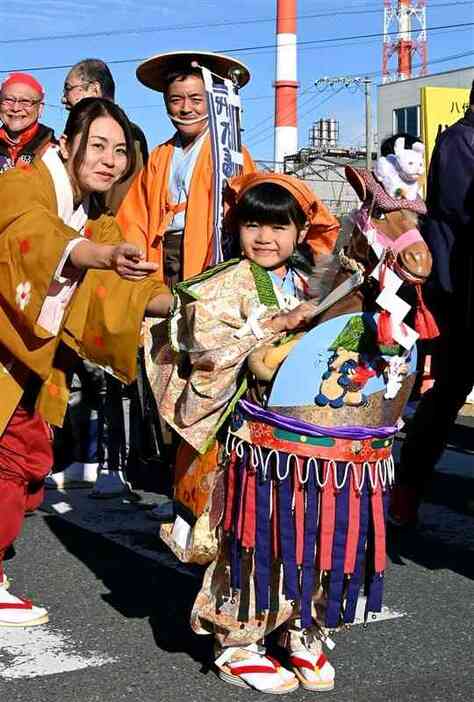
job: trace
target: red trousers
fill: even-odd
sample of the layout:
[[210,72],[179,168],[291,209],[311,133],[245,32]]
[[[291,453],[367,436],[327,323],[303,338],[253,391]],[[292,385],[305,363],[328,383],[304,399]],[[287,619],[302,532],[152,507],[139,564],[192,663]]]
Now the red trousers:
[[34,510],[42,503],[44,491],[44,479],[51,469],[53,462],[51,435],[48,425],[37,412],[30,413],[19,404],[0,439],[0,580],[3,579],[3,561],[6,550],[14,541],[21,531],[25,512]]

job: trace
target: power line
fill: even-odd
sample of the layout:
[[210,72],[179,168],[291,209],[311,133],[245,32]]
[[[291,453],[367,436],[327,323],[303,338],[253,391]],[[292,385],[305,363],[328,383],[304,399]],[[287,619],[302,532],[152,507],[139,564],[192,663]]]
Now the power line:
[[[435,59],[428,62],[428,66],[461,59],[474,54],[474,50],[457,53]],[[135,105],[120,104],[124,109],[128,110],[157,108],[163,106],[163,102],[159,103],[155,103]],[[273,94],[262,96],[245,96],[243,100],[244,103],[257,100],[270,99],[274,100],[275,96]],[[371,72],[361,71],[356,75],[362,74],[369,77],[375,77],[383,74],[380,70]],[[65,109],[63,105],[45,102],[45,106],[55,109]],[[262,124],[263,124],[274,117],[266,118],[250,129],[248,133]],[[300,92],[300,97],[308,93],[314,85],[310,84],[307,88]],[[353,77],[357,74],[348,74],[348,77]],[[300,108],[304,105],[301,103]],[[415,65],[414,68],[419,67]]]
[[[59,35],[50,35],[0,40],[0,45],[5,45],[81,38],[79,39],[131,35],[135,34],[156,33],[197,29],[212,29],[224,27],[275,22],[275,17],[244,19],[231,22],[221,22],[202,24],[187,24],[162,26],[142,27],[130,29],[105,30],[87,33],[75,33]],[[298,20],[350,15],[377,14],[381,13],[381,7],[372,9],[355,9],[333,10],[296,16]],[[430,5],[430,10],[454,6],[472,5],[474,0],[461,0]]]
[[[328,95],[319,102],[317,104],[311,105],[310,109],[306,110],[304,113],[299,116],[299,120],[304,119],[307,115],[312,113],[315,109],[320,107],[329,101],[339,93],[342,89],[342,87],[336,91]],[[250,140],[248,145],[253,148],[263,143],[267,140],[273,129],[273,126],[264,130],[265,134]]]
[[[297,46],[303,47],[307,46],[322,45],[336,41],[341,42],[359,40],[365,40],[383,37],[388,35],[384,33],[373,33],[371,34],[359,35],[340,37],[335,37],[323,39],[296,42]],[[36,72],[41,71],[71,68],[72,64],[65,65],[42,66],[23,68],[12,68],[0,71],[0,73],[10,73],[20,71]],[[246,47],[242,47],[235,49],[219,49],[216,53],[241,53],[264,49],[272,49],[276,48],[276,44],[270,44],[266,45],[257,45]],[[455,29],[466,28],[473,26],[474,22],[452,24],[433,27],[428,27],[425,31],[438,31],[442,30],[447,31]],[[105,63],[111,65],[137,63],[145,60],[144,56],[139,58],[110,60]],[[397,31],[387,33],[390,35],[398,35]]]
[[[273,121],[273,115],[269,116],[271,117],[266,117],[262,120],[251,126],[246,132],[247,137],[255,132],[259,132],[258,136],[260,136],[261,126],[266,124],[270,121]],[[302,95],[306,95],[306,97],[303,101],[298,104],[300,109],[305,106],[311,102],[316,98],[318,98],[318,94],[315,94],[314,91],[308,96],[309,91],[313,88],[313,84],[310,84],[310,86],[300,94],[300,99]],[[292,113],[292,108],[287,109],[281,116],[284,120]]]
[[[254,131],[255,126],[260,127],[264,124],[272,123],[262,129],[260,135],[251,136],[247,143],[252,148],[266,141],[271,134],[273,127],[273,115],[271,115],[252,128],[249,133]],[[303,107],[307,107],[314,97],[318,97],[321,93],[312,94],[310,100],[306,100],[298,106],[298,119],[299,123],[303,119],[315,109],[319,107],[340,92],[344,86],[339,87],[341,88],[336,89],[320,103],[310,106],[312,107],[301,115],[300,111]],[[431,65],[453,60],[474,54],[474,51],[465,52],[435,59],[429,61],[427,65]],[[378,75],[382,75],[382,71],[375,71],[367,73],[363,72],[360,73],[368,77],[374,77]]]

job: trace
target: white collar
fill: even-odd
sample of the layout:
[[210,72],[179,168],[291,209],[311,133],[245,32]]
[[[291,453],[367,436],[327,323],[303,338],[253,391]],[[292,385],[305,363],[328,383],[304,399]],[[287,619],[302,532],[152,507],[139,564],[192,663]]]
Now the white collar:
[[59,148],[53,145],[51,145],[42,156],[42,160],[49,172],[53,181],[56,196],[58,211],[58,215],[64,223],[77,231],[82,233],[88,218],[89,202],[89,197],[86,197],[78,207],[74,210],[73,191],[69,176],[63,163],[59,156]]

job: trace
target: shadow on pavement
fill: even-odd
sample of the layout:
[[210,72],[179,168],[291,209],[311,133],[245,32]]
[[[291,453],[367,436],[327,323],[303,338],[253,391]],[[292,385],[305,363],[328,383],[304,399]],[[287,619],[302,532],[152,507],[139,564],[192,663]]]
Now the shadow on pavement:
[[190,612],[201,583],[201,579],[186,575],[169,567],[158,564],[96,533],[91,532],[55,516],[47,516],[44,521],[65,548],[88,567],[110,592],[102,598],[126,618],[148,618],[157,647],[169,652],[184,652],[205,666],[212,656],[212,637],[197,636],[191,630],[189,623]]
[[409,560],[431,570],[448,569],[470,579],[474,579],[474,515],[468,510],[468,501],[474,499],[474,481],[457,475],[437,474],[420,509],[420,522],[417,527],[407,528],[396,528],[389,525],[387,543],[387,554],[394,564],[403,565],[404,560]]

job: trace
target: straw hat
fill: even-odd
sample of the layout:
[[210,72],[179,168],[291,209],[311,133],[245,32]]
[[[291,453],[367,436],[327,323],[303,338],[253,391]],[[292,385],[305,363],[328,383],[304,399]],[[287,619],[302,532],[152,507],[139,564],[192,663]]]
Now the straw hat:
[[170,73],[181,70],[189,70],[194,62],[207,68],[214,73],[224,78],[236,78],[238,84],[241,88],[250,81],[250,73],[247,67],[235,58],[220,54],[198,51],[179,51],[158,54],[146,60],[139,65],[136,72],[137,77],[140,82],[151,89],[161,92],[166,90],[166,78]]

